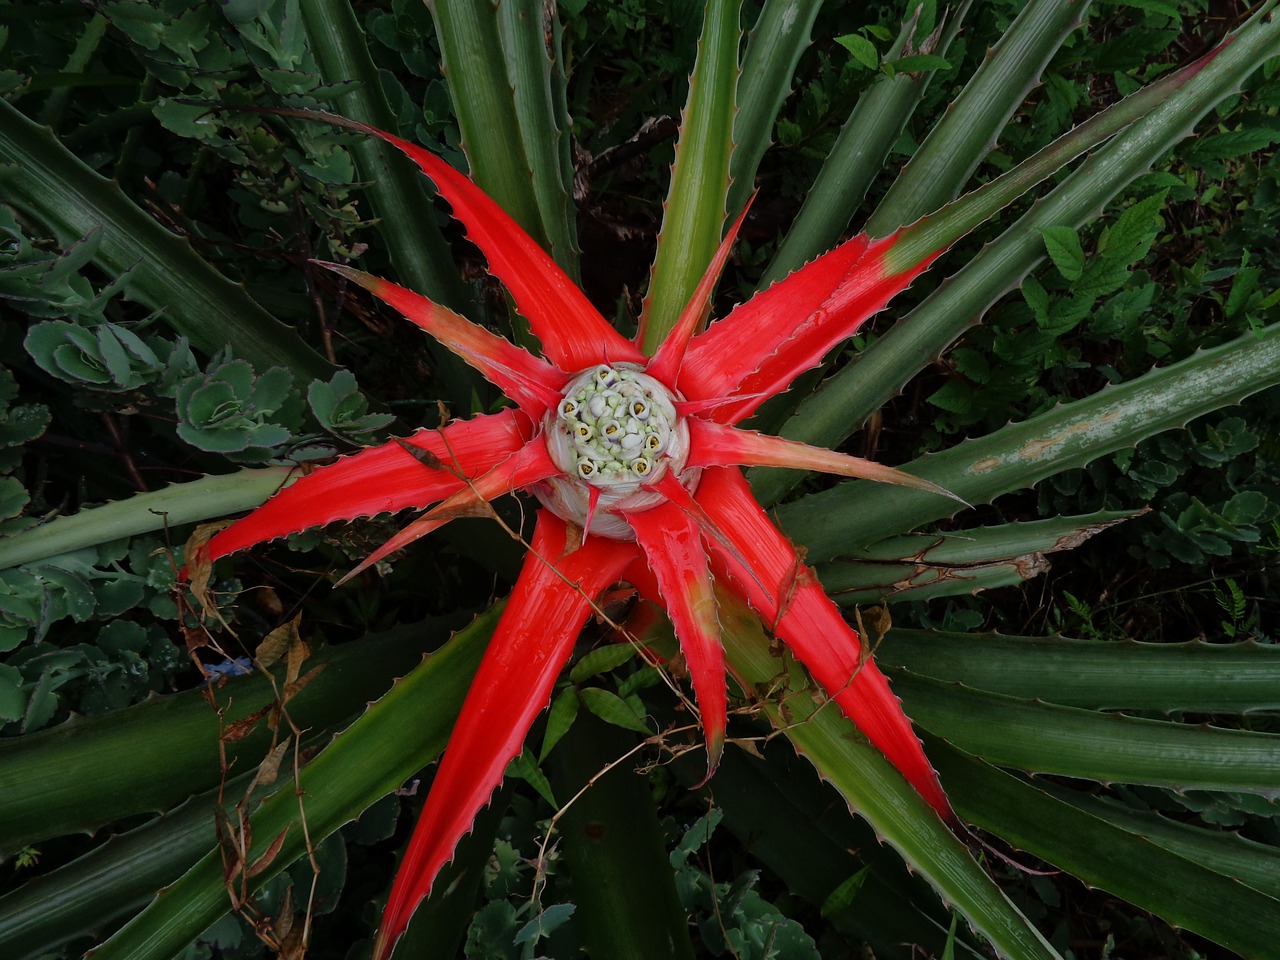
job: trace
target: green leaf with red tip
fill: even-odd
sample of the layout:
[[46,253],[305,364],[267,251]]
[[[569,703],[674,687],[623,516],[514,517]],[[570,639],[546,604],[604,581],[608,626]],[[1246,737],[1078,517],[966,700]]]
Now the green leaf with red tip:
[[320,265],[359,285],[388,304],[482,374],[534,418],[557,403],[569,376],[550,364],[451,310],[401,286],[340,264],[314,261]]
[[461,838],[496,787],[508,762],[518,754],[532,720],[545,706],[558,673],[571,652],[578,632],[591,612],[594,596],[617,578],[635,555],[634,545],[592,538],[569,554],[565,522],[544,510],[539,513],[537,526],[524,567],[467,697],[430,791],[427,801],[393,885],[374,949],[375,960],[383,960]]
[[[1259,63],[1280,52],[1280,19],[1260,13],[1233,35],[1232,41],[1183,70],[1170,73],[1133,96],[1146,98],[1148,112],[1096,152],[1087,157],[1067,179],[895,325],[849,365],[828,378],[814,396],[804,402],[782,431],[786,436],[817,445],[835,447],[900,390],[909,379],[973,324],[980,321],[987,307],[1015,285],[1044,255],[1039,227],[1082,224],[1171,147],[1190,133],[1198,119],[1243,82]],[[764,504],[773,504],[802,478],[792,473],[768,469],[753,471],[751,483]],[[1105,112],[1143,106],[1132,97]]]
[[727,705],[724,657],[720,639],[715,594],[699,524],[675,504],[669,502],[652,509],[627,515],[662,596],[650,598],[666,608],[675,628],[700,710],[708,757],[707,779],[713,774],[722,752],[727,721]]
[[714,558],[713,569],[732,577],[761,618],[807,668],[826,693],[941,815],[951,818],[950,807],[916,735],[887,682],[866,653],[855,631],[849,627],[812,573],[801,562],[791,544],[779,532],[752,497],[744,479],[736,468],[715,467],[704,470],[698,497],[712,519],[751,560],[752,570],[744,570],[735,555],[710,542]]
[[660,344],[645,372],[664,383],[677,383],[681,365],[691,339],[698,330],[703,328],[711,307],[712,296],[750,205],[749,201],[731,226],[716,251],[712,260],[674,326]]
[[871,824],[878,836],[895,848],[913,871],[923,876],[995,949],[998,956],[1020,960],[1057,960],[1058,955],[1029,920],[1008,900],[962,842],[880,752],[867,743],[840,713],[816,704],[803,672],[797,665],[778,658],[756,619],[737,600],[720,594],[727,660],[730,670],[746,690],[759,691],[763,708],[775,726],[782,729],[797,749],[844,796],[851,808]]
[[897,236],[873,242],[861,234],[742,304],[691,342],[678,382],[681,392],[692,400],[722,397],[741,397],[738,401],[719,406],[711,416],[722,422],[740,422],[767,398],[785,390],[797,375],[817,365],[831,348],[851,335],[928,266],[935,254],[896,272],[888,268],[887,257],[899,241]]
[[248,547],[337,520],[349,520],[412,507],[425,507],[458,491],[465,485],[458,475],[480,475],[522,447],[532,431],[528,419],[517,411],[505,411],[467,421],[456,421],[439,430],[421,430],[405,442],[430,452],[446,469],[432,469],[395,442],[368,449],[339,460],[298,479],[249,515],[215,536],[208,546],[211,560]]

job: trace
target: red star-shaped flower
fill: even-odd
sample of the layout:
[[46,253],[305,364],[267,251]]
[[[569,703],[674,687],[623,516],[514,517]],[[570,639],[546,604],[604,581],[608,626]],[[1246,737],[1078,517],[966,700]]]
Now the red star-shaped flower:
[[541,342],[545,360],[401,286],[340,265],[325,264],[393,306],[501,388],[517,406],[359,452],[303,477],[209,542],[210,560],[320,524],[408,508],[431,508],[364,561],[358,571],[494,497],[520,489],[542,502],[527,559],[459,717],[386,907],[374,957],[384,957],[497,784],[549,694],[599,593],[622,578],[666,609],[673,621],[700,709],[711,773],[721,752],[726,727],[726,681],[713,582],[744,597],[849,717],[941,814],[951,816],[945,796],[896,697],[839,611],[750,493],[740,465],[785,466],[936,488],[880,465],[736,427],[912,281],[933,258],[894,268],[895,239],[853,238],[698,332],[709,310],[711,294],[742,219],[734,224],[682,316],[652,358],[615,330],[541,248],[474,183],[434,155],[388,134],[361,127],[402,149],[434,181]]

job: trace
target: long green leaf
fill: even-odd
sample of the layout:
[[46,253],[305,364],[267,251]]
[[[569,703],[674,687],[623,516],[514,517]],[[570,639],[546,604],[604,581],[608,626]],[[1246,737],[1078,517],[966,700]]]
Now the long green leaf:
[[[139,706],[95,719],[78,718],[50,730],[0,742],[0,851],[10,851],[46,838],[91,829],[126,816],[169,809],[194,793],[213,788],[221,778],[218,716],[203,689],[150,700]],[[358,711],[363,704],[385,691],[396,674],[408,671],[445,631],[443,624],[429,622],[319,653],[307,666],[325,666],[288,704],[289,713],[301,728],[327,729]],[[232,724],[272,705],[275,696],[266,677],[235,678],[214,693],[224,707],[224,723]],[[270,743],[265,720],[245,737],[227,744],[227,759],[256,764]]]
[[1081,20],[1089,3],[1072,0],[1033,0],[1026,5],[949,108],[887,192],[865,227],[872,236],[885,236],[954,199],[976,169],[982,158],[995,147],[999,135],[1039,77],[1050,59]]
[[903,672],[894,672],[894,688],[915,723],[967,752],[995,764],[1035,773],[1050,773],[1108,782],[1120,782],[1176,788],[1259,793],[1268,796],[1280,795],[1280,735],[1153,720],[1103,713],[990,693]]
[[1045,782],[1040,788],[1054,797],[1128,832],[1151,841],[1175,854],[1225,877],[1233,878],[1270,897],[1280,899],[1280,848],[1249,840],[1230,830],[1209,829],[1175,821],[1154,813],[1137,811],[1115,802]]
[[1092,709],[1122,709],[1165,712],[1183,710],[1210,713],[1239,713],[1256,710],[1280,710],[1280,648],[1252,643],[1213,644],[1196,641],[1174,644],[947,633],[893,628],[877,648],[877,661],[883,666],[903,666],[918,674],[1012,696]]
[[1133,511],[1099,511],[1089,515],[1056,517],[1039,521],[1015,522],[988,527],[953,530],[938,534],[909,534],[882,540],[856,554],[858,560],[876,560],[917,561],[959,565],[984,563],[1036,553],[1047,553],[1074,549],[1088,539],[1137,514]]
[[[867,819],[880,836],[898,850],[911,869],[925,877],[1003,957],[1022,959],[1058,957],[1055,951],[995,885],[965,847],[876,748],[872,747],[836,709],[817,709],[801,669],[776,658],[757,618],[744,606],[721,594],[719,598],[724,641],[731,671],[747,691],[776,691],[761,701],[762,709],[858,813]],[[778,700],[777,683],[780,674],[787,684]]]
[[50,131],[32,122],[6,101],[0,99],[0,182],[4,187],[5,200],[45,227],[62,246],[69,246],[97,229],[104,232],[94,262],[111,277],[126,276],[125,295],[161,312],[162,319],[208,354],[230,345],[235,355],[251,362],[260,372],[277,365],[289,369],[301,382],[331,376],[334,368],[289,328],[267,313],[241,286],[227,279],[195,253],[188,241],[168,232],[127,197],[114,182],[101,177],[70,152]]
[[1280,957],[1280,902],[1240,882],[1132,834],[941,743],[932,753],[958,812],[970,822],[1067,871],[1091,885],[1098,886],[1160,916],[1174,924],[1201,934],[1246,957],[1268,960]]
[[256,507],[287,482],[294,473],[287,466],[243,470],[232,474],[212,476],[82,510],[74,514],[57,518],[0,540],[0,570],[139,534],[220,517]]
[[972,595],[984,590],[1015,585],[1043,574],[1050,568],[1043,556],[1032,554],[999,561],[959,566],[925,563],[916,564],[860,562],[834,562],[817,567],[820,578],[831,598],[844,606],[932,600],[943,597]]
[[[435,212],[416,165],[396,149],[374,138],[360,137],[349,145],[383,244],[403,284],[458,311],[468,300],[450,249],[439,228]],[[342,115],[394,133],[395,120],[350,0],[300,0],[300,9],[309,44],[325,81],[329,83],[357,81],[356,86],[336,97],[335,106]]]
[[[378,222],[378,233],[402,284],[454,309],[462,311],[470,298],[461,280],[450,247],[439,228],[437,215],[417,166],[392,146],[371,137],[358,137],[349,146],[373,216]],[[356,80],[358,85],[336,97],[335,106],[342,115],[395,133],[396,122],[349,0],[300,0],[300,10],[309,42],[323,78],[328,84]],[[480,389],[481,379],[451,352],[429,339],[424,345],[451,388],[449,399],[457,414],[470,410],[473,390]]]
[[[285,789],[268,800],[252,814],[254,844],[247,861],[253,863],[283,831],[285,837],[273,862],[253,879],[256,887],[305,854],[307,836],[314,845],[398,787],[442,751],[500,611],[500,605],[479,618],[400,681],[308,765],[300,775],[300,795]],[[230,908],[219,851],[213,850],[103,945],[88,953],[95,960],[169,960]]]
[[[1280,52],[1280,22],[1273,12],[1259,12],[1233,36],[1232,42],[1181,89],[1100,150],[1085,159],[1073,174],[881,337],[854,362],[825,381],[822,388],[803,403],[781,432],[784,436],[817,445],[834,446],[848,436],[969,327],[981,321],[986,309],[1044,259],[1038,229],[1049,225],[1082,225],[1173,145],[1189,135],[1197,121],[1224,98],[1234,93],[1261,62]],[[803,478],[797,471],[754,469],[750,473],[755,494],[766,504],[774,503]]]
[[[882,171],[886,158],[918,105],[933,71],[918,71],[879,77],[863,92],[843,126],[803,204],[760,282],[761,289],[779,280],[835,244],[861,204],[871,183]],[[918,5],[909,3],[907,15],[888,58],[907,53],[925,53],[944,56],[970,5],[967,0],[955,12],[944,30],[924,38],[917,36]]]
[[[571,275],[577,278],[578,254],[574,210],[569,198],[573,177],[569,145],[569,120],[565,104],[562,54],[559,48],[559,26],[555,19],[555,8],[536,0],[507,0],[497,5],[499,28],[519,128],[532,177],[532,188],[552,254]],[[501,149],[502,145],[490,143],[487,149]]]
[[623,960],[693,960],[688,920],[678,898],[661,828],[647,781],[636,774],[633,763],[624,762],[601,776],[602,771],[634,746],[635,737],[583,711],[550,755],[552,778],[558,798],[565,804],[593,778],[599,777],[564,810],[560,829],[569,863],[577,907],[575,917],[591,956]]
[[943,535],[907,535],[885,539],[856,554],[847,562],[837,561],[821,564],[817,569],[824,585],[837,601],[845,605],[938,598],[1015,584],[1039,575],[1049,569],[1045,554],[1073,548],[1109,526],[1133,516],[1133,512],[1103,511],[1087,516],[1054,518],[1047,520],[951,531]]
[[733,146],[732,131],[737,81],[741,0],[711,0],[706,5],[699,47],[682,121],[662,225],[641,320],[640,345],[646,354],[653,354],[690,299],[722,238]]
[[[82,942],[145,906],[159,889],[178,878],[215,843],[214,815],[216,796],[208,794],[190,800],[183,806],[126,833],[118,835],[70,863],[38,877],[0,898],[0,943],[5,944],[6,960],[33,960],[61,946]],[[248,785],[248,775],[228,783],[228,795],[239,796]]]
[[[558,141],[562,131],[553,116],[550,80],[551,63],[544,48],[540,53],[528,44],[535,39],[541,47],[542,7],[533,3],[494,4],[484,0],[434,0],[429,5],[436,25],[447,79],[473,179],[572,274],[577,268]],[[502,24],[504,16],[524,17],[527,26],[521,31]]]
[[[1106,388],[1090,398],[1062,405],[1039,416],[903,466],[906,471],[935,483],[972,503],[985,503],[1004,493],[1025,488],[1044,478],[1132,445],[1161,431],[1181,427],[1194,418],[1280,383],[1280,327],[1273,326],[1192,356],[1126,383]],[[953,513],[953,501],[887,485],[852,481],[780,508],[779,516],[792,539],[808,546],[810,561],[824,560]]]
[[781,105],[790,93],[795,69],[801,55],[810,42],[810,32],[823,0],[766,0],[749,35],[737,91],[738,111],[733,127],[735,146],[730,164],[730,185],[726,207],[730,217],[736,217],[751,196],[758,164],[770,143],[775,122]]

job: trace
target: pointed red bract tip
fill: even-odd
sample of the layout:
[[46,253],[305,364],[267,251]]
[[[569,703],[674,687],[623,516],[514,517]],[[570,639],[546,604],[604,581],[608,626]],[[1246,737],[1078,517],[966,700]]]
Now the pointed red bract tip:
[[543,509],[520,575],[468,693],[433,782],[422,813],[394,881],[376,941],[374,960],[385,960],[421,900],[427,896],[441,868],[451,859],[458,842],[471,828],[476,815],[501,780],[506,765],[519,751],[533,719],[547,704],[557,675],[569,656],[578,633],[591,612],[595,597],[638,557],[635,544],[592,538],[570,553],[566,523]]
[[717,600],[699,523],[679,504],[669,502],[656,507],[627,515],[655,581],[662,602],[671,617],[698,704],[707,745],[708,765],[706,780],[713,775],[722,753],[727,723],[727,702],[724,652],[721,642]]

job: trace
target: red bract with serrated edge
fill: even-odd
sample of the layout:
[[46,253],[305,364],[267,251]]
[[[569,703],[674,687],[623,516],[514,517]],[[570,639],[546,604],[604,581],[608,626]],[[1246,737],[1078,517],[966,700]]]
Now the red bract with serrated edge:
[[436,184],[544,347],[540,358],[411,291],[344,266],[325,264],[387,302],[499,386],[519,406],[362,451],[303,477],[208,543],[209,559],[325,523],[407,508],[431,508],[366,559],[358,571],[493,497],[521,489],[541,501],[530,552],[463,707],[390,895],[374,950],[375,960],[385,957],[516,754],[603,589],[624,577],[670,613],[685,658],[705,729],[709,776],[718,762],[726,729],[726,680],[713,581],[743,596],[853,721],[943,817],[953,817],[938,780],[888,683],[795,550],[753,498],[739,466],[789,466],[942,490],[887,467],[734,426],[845,338],[925,269],[934,256],[895,272],[885,262],[897,239],[853,238],[698,332],[741,219],[729,231],[692,300],[652,359],[614,329],[544,251],[474,183],[435,156],[394,136],[351,123],[408,154]]

